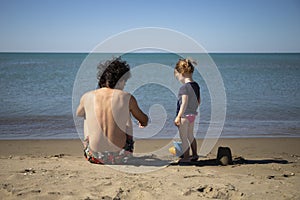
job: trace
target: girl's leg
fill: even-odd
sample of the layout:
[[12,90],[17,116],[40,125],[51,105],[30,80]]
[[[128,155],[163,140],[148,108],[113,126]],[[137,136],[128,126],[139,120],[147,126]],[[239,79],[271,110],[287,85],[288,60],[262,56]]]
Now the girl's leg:
[[192,152],[193,156],[197,156],[198,155],[197,152],[197,143],[195,138],[191,144]]
[[188,140],[189,140],[192,152],[193,159],[194,158],[198,158],[197,149],[197,142],[193,134],[194,130],[194,122],[190,123],[189,122],[188,131]]
[[189,146],[190,146],[188,139],[188,129],[189,123],[187,119],[185,118],[181,118],[181,122],[179,128],[179,132],[182,143],[182,149],[184,154],[183,155],[183,160],[188,160],[189,158],[189,150],[190,150]]

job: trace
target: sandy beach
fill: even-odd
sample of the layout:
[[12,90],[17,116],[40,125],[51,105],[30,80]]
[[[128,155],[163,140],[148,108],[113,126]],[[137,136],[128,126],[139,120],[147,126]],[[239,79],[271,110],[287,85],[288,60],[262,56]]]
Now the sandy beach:
[[[140,158],[139,162],[122,166],[107,166],[91,164],[83,157],[81,140],[4,140],[0,141],[1,174],[0,199],[138,199],[263,199],[300,199],[300,138],[253,138],[249,139],[219,139],[211,153],[189,166],[180,166],[173,162],[177,159],[167,152],[157,155],[154,152],[167,144],[171,140],[137,140],[135,148],[136,155]],[[233,157],[233,165],[222,166],[215,164],[218,146],[230,147]],[[198,140],[200,149],[202,140]]]

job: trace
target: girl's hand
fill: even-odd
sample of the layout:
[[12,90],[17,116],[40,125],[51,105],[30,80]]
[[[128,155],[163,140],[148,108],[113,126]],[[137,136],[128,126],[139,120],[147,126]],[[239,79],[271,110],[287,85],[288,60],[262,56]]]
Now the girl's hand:
[[174,123],[178,128],[181,122],[181,118],[177,116],[174,121]]

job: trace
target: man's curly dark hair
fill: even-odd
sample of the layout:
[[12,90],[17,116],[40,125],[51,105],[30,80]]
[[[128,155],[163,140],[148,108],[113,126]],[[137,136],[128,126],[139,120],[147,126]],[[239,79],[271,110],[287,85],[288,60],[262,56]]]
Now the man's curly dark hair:
[[113,58],[112,60],[108,60],[102,63],[101,63],[97,66],[98,72],[97,76],[98,82],[98,86],[101,88],[106,87],[111,88],[115,88],[116,85],[121,78],[125,80],[126,82],[130,77],[130,68],[129,63],[128,65],[126,61],[121,60],[120,56],[119,58]]

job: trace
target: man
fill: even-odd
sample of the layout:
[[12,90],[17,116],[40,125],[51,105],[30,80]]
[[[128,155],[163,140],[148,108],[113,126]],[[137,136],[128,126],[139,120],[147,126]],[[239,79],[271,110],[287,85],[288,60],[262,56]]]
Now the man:
[[119,58],[116,58],[99,64],[98,69],[98,76],[97,74],[99,89],[98,89],[85,93],[80,100],[80,104],[77,109],[77,116],[84,117],[84,122],[85,150],[84,150],[86,158],[93,163],[103,164],[105,163],[112,164],[126,162],[133,148],[131,114],[139,121],[140,128],[141,127],[147,126],[148,118],[140,109],[136,100],[131,94],[123,91],[126,82],[130,77],[130,66]]

